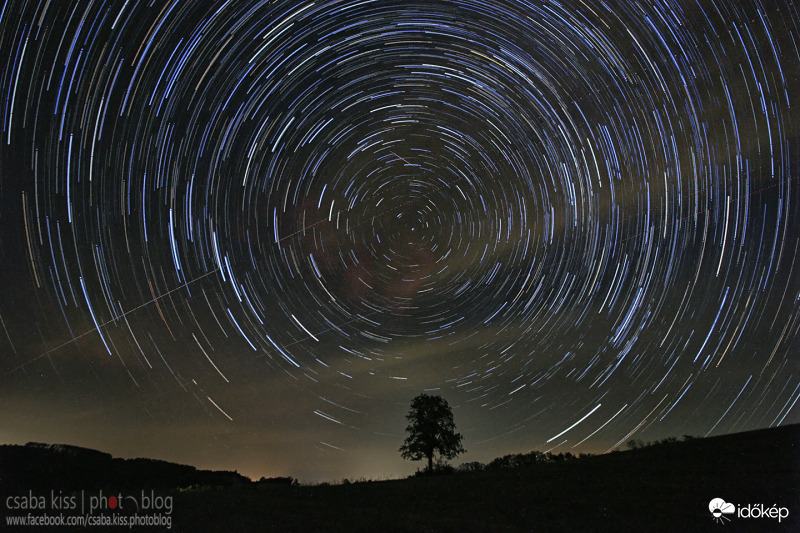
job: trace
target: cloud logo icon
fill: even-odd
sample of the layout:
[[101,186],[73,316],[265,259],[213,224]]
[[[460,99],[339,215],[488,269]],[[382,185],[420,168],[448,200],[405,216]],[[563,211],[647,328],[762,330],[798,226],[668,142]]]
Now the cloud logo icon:
[[709,510],[712,514],[715,521],[723,522],[725,520],[731,521],[726,515],[735,513],[735,505],[731,503],[726,502],[721,498],[714,498],[709,503]]

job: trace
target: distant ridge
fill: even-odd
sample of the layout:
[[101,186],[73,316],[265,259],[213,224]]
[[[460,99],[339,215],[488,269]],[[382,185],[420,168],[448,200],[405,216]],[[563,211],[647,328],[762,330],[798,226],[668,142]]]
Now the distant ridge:
[[[156,489],[174,497],[173,528],[179,531],[383,532],[470,532],[591,531],[595,532],[644,531],[707,531],[800,532],[800,424],[730,434],[660,443],[631,450],[574,459],[527,464],[512,460],[517,466],[395,480],[297,486],[290,477],[253,482],[237,473],[202,471],[190,466],[147,459],[117,459],[106,453],[74,446],[38,444],[0,446],[0,492],[7,494],[57,490]],[[717,498],[741,508],[759,505],[789,509],[785,520],[732,516],[730,525],[717,524],[709,506]]]
[[[0,490],[51,488],[74,490],[90,488],[137,488],[142,487],[171,489],[196,485],[225,487],[251,484],[251,480],[237,472],[200,470],[193,466],[148,458],[122,459],[98,450],[73,445],[30,442],[24,445],[0,445]],[[730,455],[776,453],[786,455],[787,465],[800,474],[800,423],[707,437],[693,437],[675,442],[657,442],[627,451],[625,442],[614,452],[582,458],[581,461],[616,462],[617,458],[611,459],[618,452],[644,453],[647,457],[684,455],[688,452],[701,456],[713,449],[714,455]],[[266,483],[290,484],[295,480],[290,477],[260,479]],[[511,454],[504,457],[524,457],[535,452],[525,454]],[[626,454],[625,461],[633,460]],[[494,462],[501,462],[499,456]]]
[[115,458],[110,454],[92,449],[64,444],[47,444],[31,442],[25,445],[0,445],[0,491],[8,493],[36,490],[127,489],[151,488],[156,489],[172,489],[197,485],[228,487],[249,484],[250,479],[236,472],[200,470],[192,466],[145,458],[127,459]]

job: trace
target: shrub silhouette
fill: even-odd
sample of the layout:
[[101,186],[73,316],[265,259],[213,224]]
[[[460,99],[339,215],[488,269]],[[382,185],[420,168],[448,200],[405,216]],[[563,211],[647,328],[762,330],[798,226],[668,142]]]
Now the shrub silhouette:
[[485,465],[477,461],[464,463],[458,466],[456,470],[459,472],[479,472],[485,470]]
[[290,476],[285,477],[269,477],[271,478],[262,477],[254,483],[257,485],[261,485],[263,486],[270,485],[297,486],[299,481]]

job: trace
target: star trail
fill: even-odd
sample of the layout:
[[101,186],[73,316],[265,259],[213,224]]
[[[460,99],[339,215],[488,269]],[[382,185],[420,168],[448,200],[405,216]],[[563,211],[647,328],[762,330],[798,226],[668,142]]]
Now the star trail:
[[624,1],[465,0],[422,2],[368,0],[180,2],[9,0],[0,9],[0,326],[0,440],[68,442],[128,456],[146,455],[253,475],[294,475],[307,479],[395,475],[409,470],[397,454],[410,398],[425,390],[448,398],[471,461],[532,450],[605,452],[635,438],[719,434],[800,422],[800,137],[800,17],[794,2],[690,0]]

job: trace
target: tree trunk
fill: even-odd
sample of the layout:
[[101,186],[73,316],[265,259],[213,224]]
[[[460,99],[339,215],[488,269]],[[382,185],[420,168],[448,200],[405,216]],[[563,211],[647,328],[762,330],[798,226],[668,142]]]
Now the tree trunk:
[[433,454],[431,453],[432,454],[428,454],[428,472],[431,473],[432,473],[433,469],[432,460]]

